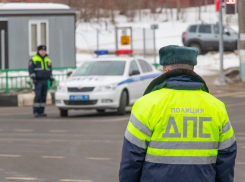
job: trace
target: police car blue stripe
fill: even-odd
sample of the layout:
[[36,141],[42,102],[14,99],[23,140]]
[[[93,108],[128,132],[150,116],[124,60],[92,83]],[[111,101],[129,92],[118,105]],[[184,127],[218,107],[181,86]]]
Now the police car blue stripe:
[[119,83],[118,82],[118,86],[125,84],[130,83],[136,82],[142,80],[149,79],[157,77],[161,75],[161,73],[155,73],[153,74],[145,75],[133,78],[130,78]]

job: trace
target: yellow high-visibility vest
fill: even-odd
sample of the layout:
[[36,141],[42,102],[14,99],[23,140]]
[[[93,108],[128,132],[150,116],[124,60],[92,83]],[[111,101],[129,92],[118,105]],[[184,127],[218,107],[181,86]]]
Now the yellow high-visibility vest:
[[218,151],[229,147],[236,141],[233,129],[229,120],[226,110],[225,105],[220,101],[208,93],[200,90],[176,90],[164,88],[160,90],[152,92],[139,99],[134,105],[132,109],[132,113],[126,130],[125,137],[130,142],[139,147],[147,150],[145,161],[164,164],[211,164],[216,162]]

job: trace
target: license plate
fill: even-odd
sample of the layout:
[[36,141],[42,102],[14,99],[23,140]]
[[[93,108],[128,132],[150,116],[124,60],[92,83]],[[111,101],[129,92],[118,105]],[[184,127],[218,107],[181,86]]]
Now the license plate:
[[89,100],[89,95],[70,95],[70,100]]

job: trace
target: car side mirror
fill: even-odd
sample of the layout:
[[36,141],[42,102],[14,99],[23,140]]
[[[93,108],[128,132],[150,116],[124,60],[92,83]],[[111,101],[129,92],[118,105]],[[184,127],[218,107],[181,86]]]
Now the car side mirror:
[[139,70],[133,70],[130,74],[130,76],[137,75],[141,74],[140,73]]
[[68,77],[70,77],[73,72],[71,71],[70,70],[67,74]]
[[230,32],[226,31],[225,34],[229,36],[230,36]]

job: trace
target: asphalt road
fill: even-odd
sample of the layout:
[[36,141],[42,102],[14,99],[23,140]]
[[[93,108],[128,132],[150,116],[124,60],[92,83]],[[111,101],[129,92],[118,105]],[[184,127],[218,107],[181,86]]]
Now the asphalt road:
[[[58,181],[69,182],[118,182],[118,174],[123,137],[130,114],[130,111],[124,116],[118,116],[111,112],[100,114],[95,111],[71,111],[69,118],[60,118],[57,109],[53,106],[49,106],[46,110],[48,114],[48,118],[34,118],[31,114],[32,110],[30,107],[18,108],[0,108],[0,182],[29,181],[39,181],[54,182]],[[229,116],[235,131],[238,144],[238,153],[235,172],[235,182],[245,182],[245,91],[243,92],[219,94],[219,98],[226,104]]]

